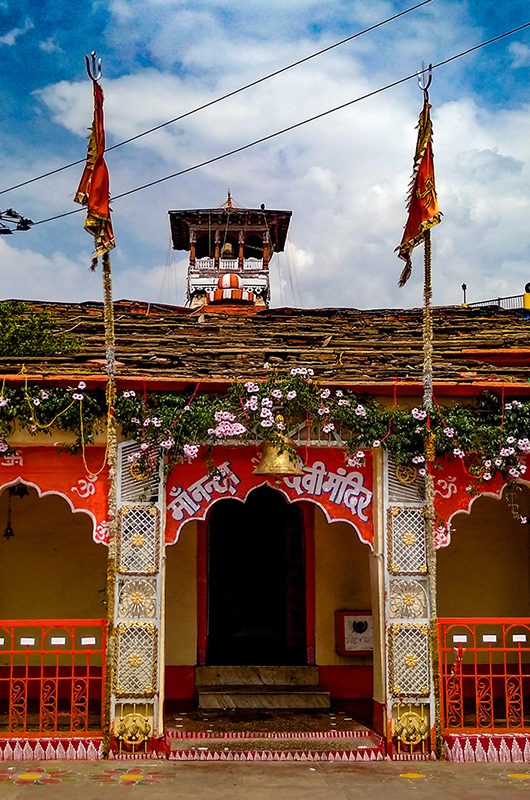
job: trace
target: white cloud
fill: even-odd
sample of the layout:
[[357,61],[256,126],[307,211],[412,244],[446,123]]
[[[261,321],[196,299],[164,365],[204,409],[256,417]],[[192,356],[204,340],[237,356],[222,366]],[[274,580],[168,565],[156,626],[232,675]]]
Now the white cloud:
[[0,37],[0,45],[5,45],[10,47],[16,44],[18,38],[34,28],[34,24],[29,18],[25,18],[24,22],[22,27],[16,27],[12,29],[5,34]]
[[39,49],[49,54],[60,52],[63,52],[62,48],[59,46],[54,37],[49,37],[39,43]]
[[515,68],[521,68],[530,65],[530,47],[524,43],[518,42],[512,42],[509,46],[509,51],[512,58],[512,66]]

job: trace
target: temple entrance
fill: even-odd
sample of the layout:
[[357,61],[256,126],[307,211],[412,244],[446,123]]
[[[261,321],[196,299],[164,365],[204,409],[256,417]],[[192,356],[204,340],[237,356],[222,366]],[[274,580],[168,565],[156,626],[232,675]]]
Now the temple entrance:
[[209,665],[307,665],[305,538],[302,512],[296,504],[289,504],[280,493],[268,487],[260,487],[251,492],[246,502],[223,500],[211,509],[208,524],[208,593],[207,612],[208,618],[206,660]]

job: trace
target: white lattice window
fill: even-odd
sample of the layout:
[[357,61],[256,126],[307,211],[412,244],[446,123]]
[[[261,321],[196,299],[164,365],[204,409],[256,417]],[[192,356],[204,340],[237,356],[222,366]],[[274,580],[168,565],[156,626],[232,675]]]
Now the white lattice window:
[[159,570],[159,513],[157,507],[137,505],[122,507],[119,512],[118,539],[117,545],[118,557],[118,572],[125,573],[154,574]]
[[391,503],[422,503],[424,494],[424,481],[419,477],[417,467],[406,465],[396,465],[391,458],[387,458],[387,472],[388,494]]
[[118,617],[122,619],[125,618],[143,618],[147,619],[156,617],[157,611],[157,588],[156,579],[152,578],[122,578],[119,583],[118,596]]
[[120,458],[119,463],[118,504],[129,503],[156,503],[159,497],[160,478],[158,453],[154,447],[148,452],[148,467],[144,460],[138,460],[141,450],[138,442],[124,442],[119,445]]
[[393,624],[390,629],[390,681],[391,691],[394,696],[425,696],[429,694],[430,688],[429,633],[428,626],[410,624]]
[[157,628],[151,623],[121,623],[117,628],[116,697],[150,697],[154,695],[157,689]]
[[427,563],[425,525],[425,520],[421,509],[413,508],[392,507],[389,511],[388,526],[389,548],[389,570],[392,574],[405,573],[414,573],[425,574],[427,570]]

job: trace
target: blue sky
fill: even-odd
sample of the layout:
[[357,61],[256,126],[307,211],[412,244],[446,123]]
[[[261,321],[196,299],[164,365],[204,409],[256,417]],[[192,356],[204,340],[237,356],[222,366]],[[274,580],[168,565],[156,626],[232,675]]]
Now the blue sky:
[[[157,0],[86,0],[81,7],[65,0],[0,0],[2,188],[84,157],[91,116],[91,88],[84,69],[84,54],[95,49],[103,60],[107,140],[110,145],[164,121],[415,4],[396,0]],[[421,251],[417,252],[414,278],[403,290],[396,287],[401,264],[394,255],[405,221],[404,203],[412,164],[417,119],[422,99],[415,80],[233,157],[113,203],[113,218],[118,247],[112,253],[115,296],[180,304],[184,302],[186,260],[170,250],[167,209],[221,206],[229,186],[238,205],[293,210],[288,249],[272,263],[272,305],[387,307],[421,304]],[[460,302],[460,283],[467,282],[471,300],[519,293],[530,278],[530,35],[529,29],[435,71],[431,91],[438,193],[444,219],[434,233],[434,303]],[[113,195],[220,154],[414,72],[423,62],[437,62],[530,19],[527,0],[432,0],[429,4],[377,30],[218,105],[107,155]],[[1,239],[2,298],[77,300],[100,299],[100,278],[88,271],[92,241],[82,229],[82,213]],[[81,166],[0,196],[0,209],[12,207],[36,221],[72,209]]]

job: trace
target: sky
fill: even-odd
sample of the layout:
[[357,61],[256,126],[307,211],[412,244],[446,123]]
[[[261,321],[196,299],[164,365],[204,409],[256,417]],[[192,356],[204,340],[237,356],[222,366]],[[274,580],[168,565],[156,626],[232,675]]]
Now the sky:
[[[85,157],[92,112],[92,93],[83,56],[94,49],[102,59],[107,147],[149,129],[415,5],[414,0],[167,0],[85,0],[82,7],[67,0],[0,0],[0,190]],[[236,206],[291,210],[293,214],[286,250],[271,261],[272,306],[386,308],[421,306],[423,248],[415,250],[413,277],[403,289],[397,286],[402,265],[394,251],[402,236],[422,92],[414,79],[242,152],[113,202],[112,206],[117,248],[111,252],[114,298],[184,305],[187,254],[171,250],[167,210],[221,207],[230,188]],[[430,94],[438,198],[444,219],[433,231],[433,303],[461,303],[461,283],[467,283],[469,302],[521,293],[530,275],[530,28],[434,70]],[[530,20],[528,0],[432,0],[421,8],[237,95],[106,154],[113,196],[219,155],[408,76],[430,62],[434,64]],[[0,239],[1,299],[75,301],[102,300],[101,274],[89,272],[92,239],[83,229],[83,211]],[[76,208],[73,199],[82,170],[80,165],[0,195],[0,211],[11,208],[37,222]]]

